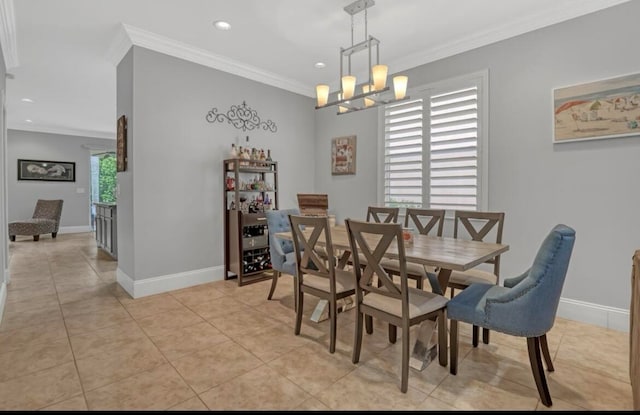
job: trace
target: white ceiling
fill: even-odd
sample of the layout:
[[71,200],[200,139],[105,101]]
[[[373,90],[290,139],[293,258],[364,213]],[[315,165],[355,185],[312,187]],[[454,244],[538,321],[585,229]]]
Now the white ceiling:
[[[13,11],[15,18],[15,33],[10,33],[12,24],[5,24],[0,33],[6,61],[8,48],[4,44],[14,38],[18,65],[7,69],[14,79],[7,79],[7,115],[9,128],[115,138],[116,74],[114,65],[129,45],[146,43],[150,48],[184,57],[199,56],[201,63],[220,68],[235,68],[235,72],[305,95],[313,96],[316,83],[330,83],[334,88],[339,77],[340,47],[351,46],[351,17],[342,9],[354,0],[0,0],[1,12]],[[626,0],[376,0],[375,5],[368,9],[368,32],[380,40],[380,60],[394,73],[425,63],[627,1]],[[354,15],[355,43],[364,39],[364,12]],[[218,31],[211,25],[214,20],[225,20],[232,24],[231,31]],[[323,61],[328,65],[323,69],[313,68],[316,61]],[[10,22],[6,16],[0,16],[0,22]],[[21,102],[22,98],[31,98],[33,103]]]

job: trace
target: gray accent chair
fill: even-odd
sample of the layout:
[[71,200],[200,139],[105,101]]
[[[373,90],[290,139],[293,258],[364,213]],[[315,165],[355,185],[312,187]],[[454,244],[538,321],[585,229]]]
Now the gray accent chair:
[[291,231],[291,227],[288,214],[299,215],[300,211],[296,208],[287,209],[266,211],[265,216],[267,220],[271,261],[273,272],[273,277],[268,299],[271,300],[279,278],[282,273],[292,275],[295,280],[296,272],[296,258],[292,241],[274,237],[274,233]]
[[31,219],[11,222],[8,225],[8,233],[11,241],[15,241],[17,235],[26,235],[33,236],[33,241],[38,241],[41,234],[52,233],[52,238],[56,238],[60,222],[63,200],[48,200],[38,199],[34,212]]
[[487,283],[473,283],[448,302],[447,311],[450,322],[450,373],[455,375],[457,371],[458,345],[458,321],[514,336],[527,338],[527,343],[531,368],[541,401],[545,406],[550,407],[552,403],[542,364],[542,355],[544,355],[549,372],[553,370],[547,344],[546,334],[553,326],[560,298],[575,240],[575,230],[565,225],[559,224],[554,227],[545,239],[539,249],[531,267],[518,277],[506,280],[504,287]]

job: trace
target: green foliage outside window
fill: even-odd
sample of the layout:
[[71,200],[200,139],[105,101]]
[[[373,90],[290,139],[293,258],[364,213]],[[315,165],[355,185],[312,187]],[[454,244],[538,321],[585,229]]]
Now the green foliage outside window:
[[116,200],[115,194],[116,184],[116,159],[115,155],[111,154],[100,158],[99,163],[99,202],[115,202]]

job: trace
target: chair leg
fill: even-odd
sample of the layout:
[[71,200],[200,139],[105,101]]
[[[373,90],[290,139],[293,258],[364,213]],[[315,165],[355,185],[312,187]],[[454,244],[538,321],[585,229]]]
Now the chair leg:
[[554,368],[550,354],[548,345],[547,340],[546,334],[545,334],[540,337],[540,340],[542,353],[546,363],[547,369],[549,372],[553,372]]
[[490,338],[490,330],[486,328],[483,328],[483,343],[485,344],[489,344]]
[[39,241],[39,236],[41,235],[33,235],[33,240],[35,241]]
[[337,317],[337,308],[336,299],[334,298],[329,301],[329,307],[330,329],[330,344],[329,349],[330,353],[335,353],[336,343]]
[[450,372],[453,376],[457,374],[458,352],[458,324],[457,320],[450,320],[450,325],[449,329],[450,333]]
[[363,315],[360,311],[360,308],[358,304],[356,304],[356,320],[354,336],[354,343],[352,355],[352,363],[356,364],[359,362],[360,354],[362,343],[362,339],[363,333],[362,335],[363,323]]
[[416,288],[422,290],[423,288],[423,279],[422,277],[418,277],[416,280]]
[[372,316],[368,315],[366,315],[364,316],[365,322],[365,326],[367,334],[372,334],[373,332],[373,323]]
[[389,324],[388,336],[389,340],[390,343],[394,344],[396,343],[397,335],[397,328],[395,325]]
[[16,238],[16,235],[10,235],[10,241],[11,241],[15,242]]
[[472,334],[472,343],[473,347],[477,347],[479,342],[479,327],[475,325],[473,325]]
[[402,334],[402,358],[401,381],[401,387],[400,389],[402,393],[406,393],[408,389],[409,364],[410,354],[409,321],[403,321]]
[[533,337],[531,338],[527,338],[527,343],[531,368],[542,403],[548,407],[552,406],[552,402],[542,364],[542,360],[540,342],[540,337]]
[[272,281],[270,289],[268,296],[268,300],[271,300],[276,288],[277,283],[281,273],[279,272],[281,271],[276,271],[274,270],[273,274]]
[[295,329],[294,331],[296,335],[299,335],[301,330],[302,317],[303,311],[304,293],[300,291],[296,288],[297,293],[298,293],[297,297],[296,312],[296,316]]
[[57,232],[52,232],[52,238],[54,238],[54,240],[57,236]]
[[439,315],[437,323],[438,325],[438,348],[439,362],[442,367],[447,366],[447,355],[448,351],[447,342],[447,325],[446,310],[442,310],[442,311]]

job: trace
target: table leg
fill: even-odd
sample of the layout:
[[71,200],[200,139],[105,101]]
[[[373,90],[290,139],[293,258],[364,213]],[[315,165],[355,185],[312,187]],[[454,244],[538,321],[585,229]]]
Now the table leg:
[[[329,317],[328,313],[329,305],[329,300],[321,299],[318,303],[313,312],[310,318],[310,320],[317,323],[328,319]],[[350,309],[355,307],[355,302],[351,296],[338,300],[337,305],[337,311],[338,313],[350,310]]]

